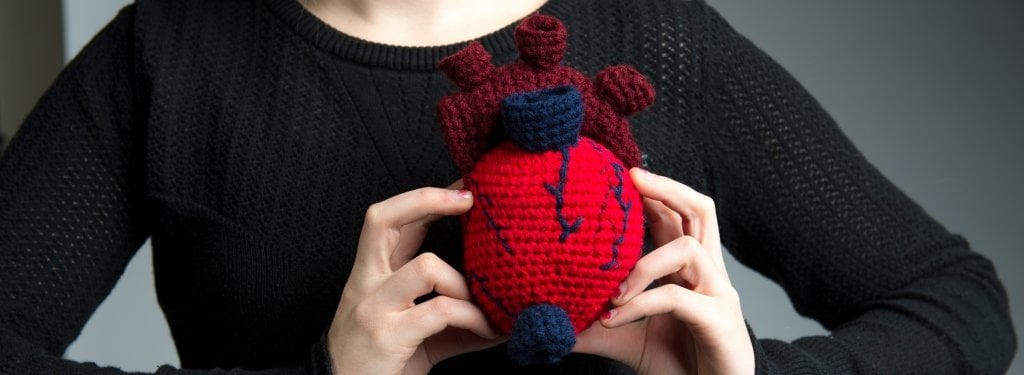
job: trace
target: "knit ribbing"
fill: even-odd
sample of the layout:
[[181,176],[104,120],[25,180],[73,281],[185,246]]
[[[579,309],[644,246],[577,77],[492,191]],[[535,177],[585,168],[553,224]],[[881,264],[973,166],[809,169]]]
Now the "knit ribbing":
[[[323,50],[333,53],[343,59],[380,68],[413,71],[430,71],[436,69],[438,61],[464,47],[468,41],[435,47],[413,47],[388,45],[370,42],[341,32],[331,27],[310,13],[295,0],[265,0],[274,12],[300,35]],[[515,53],[515,44],[513,36],[515,24],[514,23],[476,39],[496,56],[508,56]],[[551,0],[538,11],[554,15],[564,12],[566,7],[563,0]]]

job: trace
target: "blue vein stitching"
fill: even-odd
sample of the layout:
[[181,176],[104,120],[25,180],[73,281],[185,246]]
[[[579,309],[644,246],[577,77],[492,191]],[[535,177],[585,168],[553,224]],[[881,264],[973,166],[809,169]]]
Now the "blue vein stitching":
[[475,273],[470,273],[466,276],[468,276],[471,282],[475,282],[479,286],[482,293],[504,313],[510,317],[515,317],[504,305],[501,300],[497,298],[488,290],[484,284],[486,282],[490,280],[486,277]]
[[472,188],[477,191],[478,197],[482,203],[481,206],[481,210],[484,215],[487,222],[486,227],[494,232],[497,239],[501,244],[503,248],[508,254],[513,255],[514,252],[511,246],[508,242],[502,235],[503,226],[498,225],[488,211],[488,207],[493,206],[493,202],[491,199],[489,194],[484,194],[481,190],[478,183],[473,179],[467,176],[465,179],[467,186]]
[[619,246],[624,242],[628,224],[629,213],[632,206],[632,201],[626,201],[623,197],[624,182],[622,174],[625,168],[619,163],[613,162],[604,157],[604,152],[592,141],[588,140],[588,144],[601,155],[603,159],[611,165],[618,181],[615,186],[610,186],[611,190],[615,193],[616,199],[624,214],[623,219],[622,231],[612,245],[612,259],[607,263],[600,266],[601,270],[606,271],[615,268],[619,266],[618,256],[619,252]]
[[544,186],[548,192],[555,197],[556,219],[562,228],[562,232],[559,238],[559,242],[565,242],[569,235],[578,231],[582,223],[583,217],[579,216],[575,219],[574,223],[570,225],[563,214],[564,200],[564,191],[567,180],[567,172],[570,160],[569,153],[569,146],[561,147],[562,158],[562,162],[559,173],[559,179],[558,186],[556,187],[544,181]]
[[610,270],[619,266],[618,256],[619,254],[619,246],[625,241],[625,233],[627,229],[629,215],[632,204],[632,201],[625,201],[623,198],[623,192],[624,186],[622,174],[624,167],[618,163],[613,163],[612,166],[618,181],[617,185],[612,188],[615,194],[616,199],[623,212],[623,220],[622,231],[612,245],[612,260],[599,268],[602,270]]

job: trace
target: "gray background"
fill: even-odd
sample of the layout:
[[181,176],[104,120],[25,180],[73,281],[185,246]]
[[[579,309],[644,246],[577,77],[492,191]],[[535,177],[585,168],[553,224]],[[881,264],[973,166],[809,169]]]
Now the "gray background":
[[[810,90],[872,162],[951,231],[965,235],[976,250],[993,260],[1010,295],[1014,319],[1020,325],[1023,277],[1019,252],[1020,216],[1024,211],[1024,180],[1020,165],[1024,158],[1024,72],[1024,2],[931,0],[909,1],[860,1],[780,0],[769,2],[709,0],[740,31],[784,65]],[[162,363],[178,364],[174,349],[153,293],[148,244],[131,263],[124,277],[87,326],[79,339],[66,353],[67,358],[119,366],[128,370],[152,371]],[[796,315],[780,288],[732,261],[728,270],[742,296],[744,311],[758,336],[790,340],[804,335],[825,333],[819,325]],[[65,56],[72,56],[99,27],[110,19],[124,0],[65,0]],[[1024,374],[1024,366],[1014,364],[1009,373]]]

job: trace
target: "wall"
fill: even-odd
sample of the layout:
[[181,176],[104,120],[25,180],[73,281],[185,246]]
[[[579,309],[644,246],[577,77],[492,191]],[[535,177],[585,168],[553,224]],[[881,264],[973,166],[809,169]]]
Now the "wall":
[[15,132],[35,103],[52,81],[62,67],[61,0],[14,1],[4,0],[0,2],[0,151]]

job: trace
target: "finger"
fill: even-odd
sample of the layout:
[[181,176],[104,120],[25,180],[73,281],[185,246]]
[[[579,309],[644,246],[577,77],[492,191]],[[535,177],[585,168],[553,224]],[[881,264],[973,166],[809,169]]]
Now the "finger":
[[631,173],[634,184],[642,195],[662,202],[667,206],[681,215],[686,225],[686,233],[698,239],[707,250],[711,251],[717,265],[724,270],[724,261],[722,257],[717,216],[713,199],[683,184],[666,177],[660,176],[639,168],[632,168]]
[[715,266],[708,253],[697,240],[689,236],[683,236],[651,252],[640,259],[620,287],[620,295],[611,301],[616,305],[624,305],[636,296],[640,294],[654,281],[670,276],[676,276],[686,287],[708,294],[717,294],[718,286],[722,284],[721,271]]
[[396,254],[401,240],[401,228],[409,224],[424,225],[442,216],[462,214],[472,206],[472,197],[468,191],[455,191],[446,189],[429,187],[406,192],[370,206],[366,213],[363,227],[359,242],[356,262],[358,266],[364,267],[371,272],[386,273],[393,271],[392,264],[404,264],[415,253],[414,249],[420,244],[411,245],[411,240],[402,245],[402,254]]
[[412,260],[392,274],[378,289],[382,303],[389,309],[403,310],[413,307],[416,298],[434,291],[441,295],[464,300],[470,299],[470,292],[463,276],[451,266],[432,253],[423,253]]
[[[631,173],[636,186],[642,195],[662,202],[670,208],[682,215],[683,219],[689,227],[687,233],[701,240],[702,244],[708,245],[706,242],[712,233],[709,228],[713,223],[717,223],[713,199],[683,184],[669,178],[657,175],[639,168],[632,168]],[[717,230],[713,231],[717,235]]]
[[[733,290],[726,294],[715,297],[703,295],[674,284],[669,284],[645,292],[637,296],[627,304],[609,311],[600,318],[601,325],[610,328],[620,329],[641,318],[662,315],[658,318],[671,317],[686,325],[686,329],[681,332],[672,332],[671,335],[683,335],[692,339],[691,343],[700,354],[709,363],[718,363],[724,369],[724,373],[737,373],[740,366],[744,366],[743,372],[749,372],[753,365],[748,365],[753,355],[749,345],[749,337],[741,309],[738,295]],[[648,324],[667,321],[664,319],[643,319]],[[664,327],[658,326],[649,332],[664,332]],[[731,370],[733,361],[743,361]]]
[[488,338],[482,337],[472,332],[463,329],[455,328],[449,328],[444,330],[440,333],[429,338],[424,342],[424,346],[431,364],[435,364],[448,358],[467,353],[483,350],[497,345],[508,340],[508,337]]
[[672,314],[676,319],[685,323],[689,326],[706,327],[716,322],[724,312],[720,308],[711,297],[700,294],[675,284],[668,284],[647,291],[638,295],[626,304],[606,312],[601,318],[600,322],[604,326],[610,328],[618,327],[642,318],[663,314]]
[[437,217],[431,217],[430,219],[411,223],[404,226],[399,229],[398,242],[389,260],[389,268],[394,271],[399,269],[410,261],[413,256],[418,252],[429,230],[431,223],[435,221]]
[[[390,260],[390,265],[392,270],[396,270],[409,261],[412,256],[420,249],[423,241],[427,234],[432,223],[441,216],[439,215],[426,220],[414,222],[401,227],[399,231],[399,242]],[[463,186],[463,182],[461,178],[444,188],[450,190],[461,190]]]
[[403,341],[410,340],[422,341],[441,332],[448,327],[453,327],[467,330],[482,338],[495,339],[499,336],[489,325],[482,311],[467,300],[458,299],[441,295],[408,309],[401,314],[398,323],[402,328],[399,333]]
[[663,204],[662,202],[644,197],[643,200],[645,213],[648,220],[647,221],[655,247],[659,247],[671,241],[684,235],[682,218],[677,212],[673,211]]
[[645,345],[636,345],[645,341],[646,328],[641,321],[632,326],[618,327],[614,329],[608,328],[600,324],[594,324],[578,334],[576,344],[573,348],[573,352],[591,354],[613,359],[628,364],[636,369],[636,360],[642,357]]

